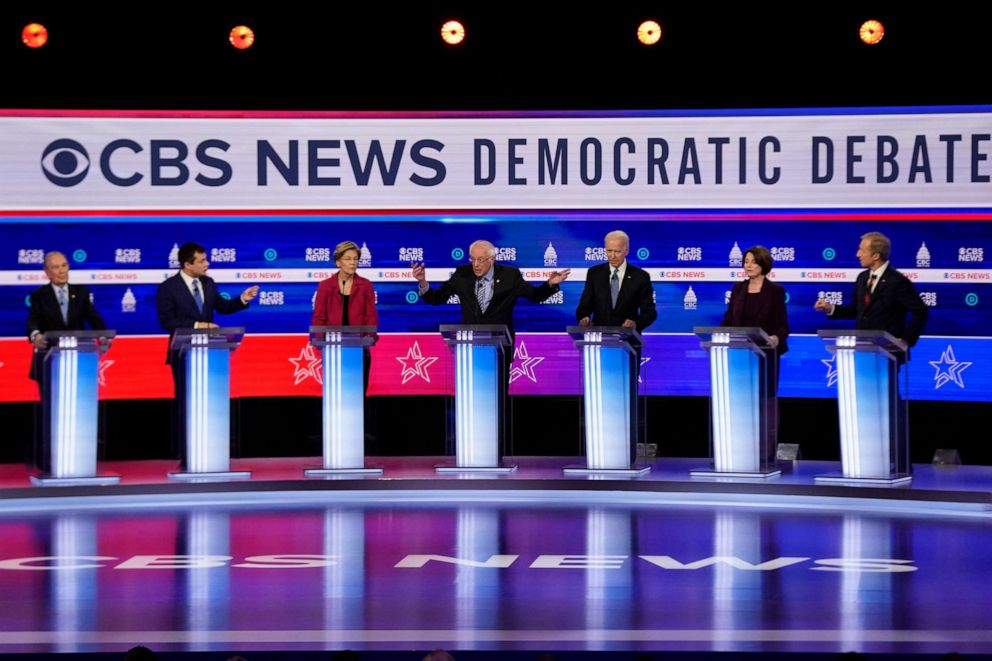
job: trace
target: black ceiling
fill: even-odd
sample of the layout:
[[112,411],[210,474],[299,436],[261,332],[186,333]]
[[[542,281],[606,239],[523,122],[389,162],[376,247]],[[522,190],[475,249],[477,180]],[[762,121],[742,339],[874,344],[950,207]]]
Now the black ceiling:
[[[4,3],[0,10],[0,107],[71,108],[396,110],[489,109],[632,109],[983,104],[992,101],[989,70],[990,30],[980,3],[927,3],[933,7],[913,9],[910,2],[872,3],[635,3],[618,0],[581,11],[570,3],[453,3],[407,2],[397,9],[387,3],[315,4],[267,3],[262,8],[205,0],[200,3],[129,3],[124,9],[90,2],[27,8],[25,3]],[[637,22],[651,16],[661,21],[667,34],[659,46],[647,49],[633,39]],[[458,49],[442,45],[438,35],[441,21],[454,16],[466,23],[468,38]],[[20,44],[20,29],[29,21],[41,21],[50,31],[49,45],[31,50]],[[887,30],[881,45],[869,48],[857,40],[857,27],[867,18],[881,19]],[[238,52],[225,42],[230,27],[244,22],[256,30],[256,45]]]

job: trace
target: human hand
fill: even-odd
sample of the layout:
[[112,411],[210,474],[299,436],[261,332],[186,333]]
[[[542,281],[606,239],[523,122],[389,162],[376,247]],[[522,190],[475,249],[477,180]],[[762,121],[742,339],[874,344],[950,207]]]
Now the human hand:
[[425,266],[423,262],[419,263],[411,262],[411,271],[412,275],[418,282],[422,283],[426,282]]
[[589,317],[584,317],[577,322],[581,326],[587,326],[591,325],[591,321]]
[[629,319],[625,319],[625,320],[622,325],[625,328],[636,328],[636,321]]
[[559,284],[564,281],[568,277],[570,273],[570,269],[565,269],[561,271],[556,271],[552,272],[548,280],[548,284],[553,286]]
[[245,289],[241,296],[243,300],[247,303],[254,299],[257,295],[259,291],[259,286],[256,285]]
[[774,349],[778,347],[779,343],[779,339],[777,335],[773,335],[769,336],[769,346]]

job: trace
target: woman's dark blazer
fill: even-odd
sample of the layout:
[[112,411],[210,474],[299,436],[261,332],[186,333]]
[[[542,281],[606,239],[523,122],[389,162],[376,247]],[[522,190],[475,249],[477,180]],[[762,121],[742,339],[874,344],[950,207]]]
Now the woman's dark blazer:
[[766,278],[763,282],[761,291],[757,294],[758,304],[755,323],[746,325],[743,320],[745,299],[748,295],[748,279],[734,285],[727,310],[721,325],[726,326],[738,326],[755,325],[759,327],[769,335],[775,335],[779,338],[778,355],[786,353],[788,349],[787,340],[790,331],[787,317],[785,297],[785,290],[782,286],[770,281]]

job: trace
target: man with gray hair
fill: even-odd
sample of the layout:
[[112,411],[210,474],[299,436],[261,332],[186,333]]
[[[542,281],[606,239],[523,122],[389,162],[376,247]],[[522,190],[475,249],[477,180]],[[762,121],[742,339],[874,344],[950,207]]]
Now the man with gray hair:
[[27,321],[27,336],[34,346],[35,353],[31,368],[30,377],[38,382],[41,375],[41,366],[47,343],[43,333],[50,331],[84,330],[87,323],[93,331],[107,329],[104,321],[90,300],[90,291],[83,285],[69,285],[69,265],[65,255],[57,251],[46,253],[44,260],[44,271],[51,284],[40,286],[30,294],[30,309]]
[[837,305],[818,299],[813,307],[824,312],[832,319],[855,319],[857,330],[883,330],[904,341],[910,347],[914,346],[919,338],[928,319],[929,310],[919,296],[911,280],[890,265],[891,241],[881,232],[868,232],[862,236],[857,255],[861,266],[866,269],[859,274],[855,282],[853,302]]
[[[93,330],[106,330],[106,324],[91,301],[90,292],[84,285],[69,284],[69,265],[65,255],[57,250],[46,253],[44,260],[44,272],[51,282],[34,290],[29,296],[30,308],[26,326],[28,338],[35,347],[30,370],[30,378],[38,382],[42,402],[50,401],[46,391],[49,387],[44,371],[44,360],[47,344],[44,334],[49,331],[65,331],[84,330],[87,325]],[[50,468],[49,449],[44,442],[49,422],[44,414],[44,404],[36,407],[35,422],[36,426],[33,463],[44,472]]]
[[640,333],[657,319],[657,313],[650,278],[647,272],[627,262],[626,257],[629,251],[629,237],[624,231],[616,230],[608,233],[604,239],[607,262],[588,269],[585,286],[576,311],[576,318],[579,325],[618,326],[634,328]]
[[512,336],[514,332],[513,313],[517,300],[522,297],[535,302],[542,302],[558,291],[560,283],[568,277],[570,270],[554,271],[546,282],[536,287],[527,282],[517,268],[495,263],[497,250],[490,241],[476,240],[469,247],[470,264],[459,266],[447,281],[434,288],[427,282],[424,264],[412,264],[412,274],[419,283],[418,292],[421,298],[428,303],[435,306],[443,304],[453,295],[458,295],[461,311],[461,324],[505,324]]

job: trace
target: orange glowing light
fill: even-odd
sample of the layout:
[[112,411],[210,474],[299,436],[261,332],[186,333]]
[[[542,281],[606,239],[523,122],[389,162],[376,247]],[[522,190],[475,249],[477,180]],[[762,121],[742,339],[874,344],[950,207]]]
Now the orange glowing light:
[[48,40],[48,31],[44,26],[38,23],[30,23],[23,28],[22,33],[22,40],[25,45],[31,48],[39,48],[45,45]]
[[637,32],[637,37],[640,42],[645,45],[653,45],[659,42],[663,34],[661,26],[658,22],[651,20],[643,21],[638,27]]
[[230,43],[236,48],[240,50],[246,49],[252,46],[255,40],[254,33],[248,26],[240,25],[233,28],[230,33],[229,38]]
[[466,35],[464,26],[460,22],[453,20],[443,23],[441,30],[441,36],[444,42],[450,45],[456,45],[461,43],[464,39]]
[[883,37],[885,32],[883,24],[876,20],[867,20],[860,26],[859,33],[860,38],[865,44],[872,45],[879,43]]

